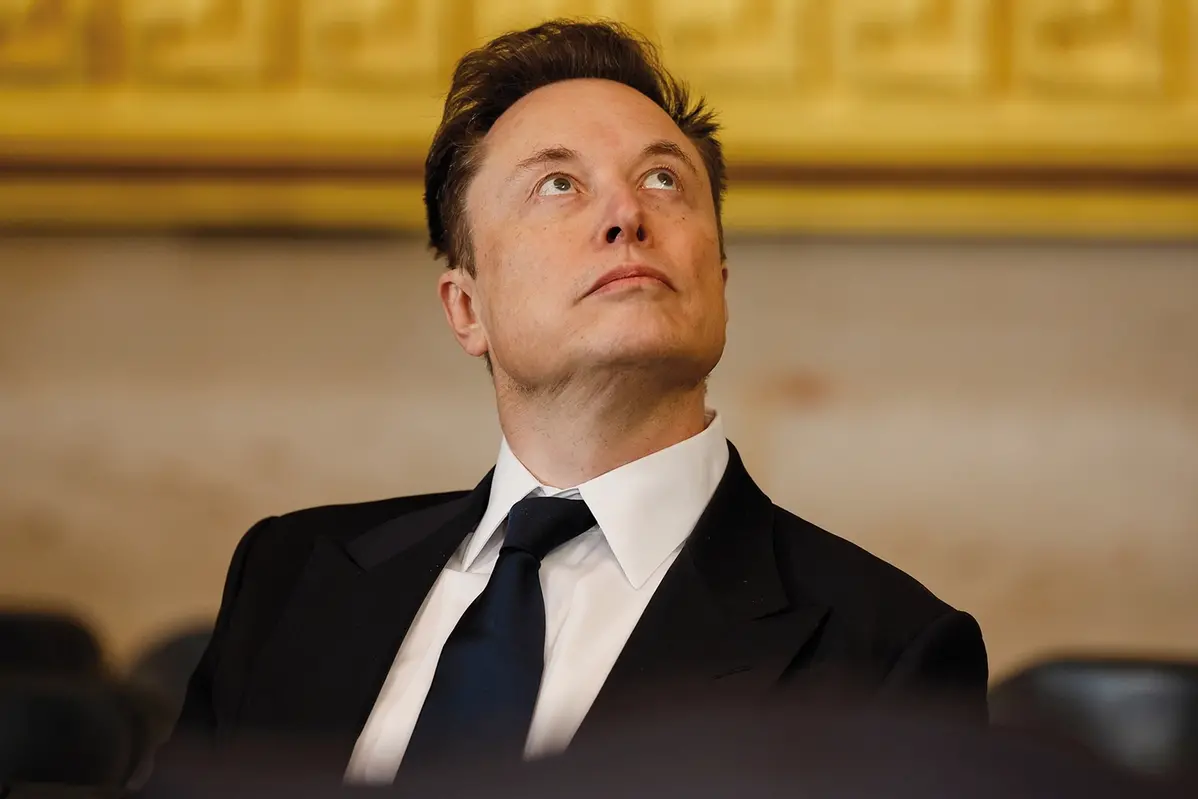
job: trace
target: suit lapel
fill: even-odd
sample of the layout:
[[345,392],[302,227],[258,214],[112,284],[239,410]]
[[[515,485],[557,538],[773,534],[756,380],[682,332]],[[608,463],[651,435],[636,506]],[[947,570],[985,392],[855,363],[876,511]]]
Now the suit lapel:
[[587,738],[592,731],[645,706],[648,699],[679,699],[692,690],[702,697],[731,692],[759,693],[771,686],[819,626],[827,609],[792,591],[782,582],[774,548],[774,505],[749,477],[735,448],[731,444],[728,468],[703,516],[651,600],[615,664],[574,742]]
[[332,757],[345,763],[379,693],[403,638],[440,572],[463,540],[477,525],[489,500],[490,473],[472,492],[460,499],[396,518],[344,543],[325,536],[316,538],[311,554],[279,623],[257,658],[238,718],[243,729],[272,730],[290,735],[319,736],[322,742],[333,747]]

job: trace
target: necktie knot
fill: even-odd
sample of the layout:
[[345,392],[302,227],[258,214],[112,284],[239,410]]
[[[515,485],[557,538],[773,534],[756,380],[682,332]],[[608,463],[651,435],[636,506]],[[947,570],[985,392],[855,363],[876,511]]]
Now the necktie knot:
[[509,512],[506,534],[504,539],[503,550],[521,550],[541,560],[550,552],[586,531],[597,522],[584,500],[556,497],[528,497],[517,502]]

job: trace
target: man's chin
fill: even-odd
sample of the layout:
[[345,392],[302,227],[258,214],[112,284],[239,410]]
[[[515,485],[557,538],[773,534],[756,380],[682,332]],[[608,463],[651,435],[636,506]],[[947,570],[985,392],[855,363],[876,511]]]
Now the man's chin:
[[579,370],[616,375],[651,377],[655,375],[671,383],[701,381],[714,367],[719,358],[719,354],[706,353],[660,341],[621,341],[618,345],[590,350],[578,359]]

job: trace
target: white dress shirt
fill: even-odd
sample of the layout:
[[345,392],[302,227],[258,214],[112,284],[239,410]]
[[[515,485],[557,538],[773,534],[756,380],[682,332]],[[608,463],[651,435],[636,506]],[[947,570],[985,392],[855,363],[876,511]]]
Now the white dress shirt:
[[517,501],[533,494],[585,499],[598,524],[545,557],[539,574],[546,607],[545,667],[525,750],[526,758],[555,753],[566,748],[582,722],[652,596],[705,509],[725,471],[730,456],[719,415],[709,411],[706,430],[693,437],[564,491],[541,485],[502,442],[497,460],[487,508],[476,530],[466,538],[436,580],[401,645],[373,709],[357,741],[345,777],[348,782],[382,784],[393,782],[428,692],[443,645],[465,610],[483,592],[502,545],[508,511]]

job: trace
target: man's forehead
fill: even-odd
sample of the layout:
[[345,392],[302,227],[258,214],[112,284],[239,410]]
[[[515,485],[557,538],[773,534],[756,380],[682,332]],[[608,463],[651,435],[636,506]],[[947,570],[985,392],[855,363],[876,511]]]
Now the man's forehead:
[[483,140],[484,151],[511,166],[534,153],[554,147],[568,148],[584,156],[597,149],[607,155],[619,155],[619,151],[638,152],[652,141],[672,141],[685,151],[693,151],[693,146],[667,113],[649,98],[632,87],[612,81],[589,79],[580,79],[553,83],[537,89],[520,99],[501,115]]

